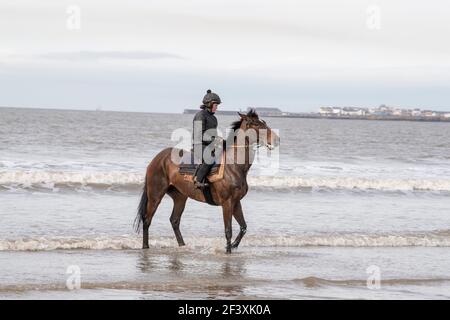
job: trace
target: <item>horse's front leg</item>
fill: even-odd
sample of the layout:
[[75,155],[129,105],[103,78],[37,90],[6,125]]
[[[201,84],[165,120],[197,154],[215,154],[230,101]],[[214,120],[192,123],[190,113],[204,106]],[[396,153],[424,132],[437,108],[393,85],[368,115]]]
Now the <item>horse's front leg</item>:
[[233,249],[238,247],[241,241],[247,230],[247,226],[244,217],[241,204],[239,200],[235,205],[233,212],[233,215],[237,222],[239,223],[240,227],[240,231],[238,235],[234,241],[231,245]]
[[224,203],[222,207],[223,209],[223,215],[225,230],[225,234],[227,243],[226,248],[226,253],[229,254],[231,253],[231,249],[232,247],[231,243],[232,233],[232,219],[234,207],[235,203],[229,200]]

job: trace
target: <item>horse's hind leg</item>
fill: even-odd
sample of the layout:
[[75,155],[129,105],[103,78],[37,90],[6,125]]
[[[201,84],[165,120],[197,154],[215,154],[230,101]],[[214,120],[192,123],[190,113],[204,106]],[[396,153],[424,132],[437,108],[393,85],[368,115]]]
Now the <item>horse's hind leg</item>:
[[187,197],[181,193],[173,186],[169,188],[167,193],[173,198],[174,204],[172,213],[170,217],[170,221],[176,237],[179,246],[184,246],[185,244],[179,228],[181,217],[184,210],[186,201],[187,201]]
[[239,223],[240,227],[240,231],[238,235],[234,241],[231,245],[232,248],[236,248],[239,246],[240,242],[245,234],[247,229],[247,226],[244,217],[241,204],[240,201],[236,203],[233,213],[233,215],[237,222]]
[[146,214],[145,219],[143,223],[143,249],[149,248],[149,235],[148,231],[152,221],[152,219],[161,201],[165,194],[167,187],[159,189],[160,188],[152,188],[147,185],[147,192],[148,200],[146,210]]

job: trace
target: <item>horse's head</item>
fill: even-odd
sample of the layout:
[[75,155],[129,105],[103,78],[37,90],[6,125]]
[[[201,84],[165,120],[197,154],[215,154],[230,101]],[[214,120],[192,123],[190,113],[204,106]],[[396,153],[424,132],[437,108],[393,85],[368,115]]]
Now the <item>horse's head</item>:
[[246,114],[238,112],[238,113],[241,118],[240,125],[239,129],[243,130],[245,132],[251,129],[255,131],[256,135],[256,141],[250,141],[250,143],[255,143],[261,146],[265,146],[271,150],[279,145],[279,138],[277,134],[270,128],[264,120],[260,119],[258,115],[254,109],[250,109]]

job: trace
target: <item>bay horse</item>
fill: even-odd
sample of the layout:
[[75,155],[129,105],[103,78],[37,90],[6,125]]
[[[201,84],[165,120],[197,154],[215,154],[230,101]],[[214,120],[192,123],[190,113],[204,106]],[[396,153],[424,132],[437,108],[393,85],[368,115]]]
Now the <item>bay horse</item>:
[[[246,178],[255,156],[254,146],[264,146],[271,150],[278,146],[279,136],[268,127],[265,121],[260,119],[255,110],[251,109],[247,114],[239,113],[240,120],[233,122],[231,129],[235,131],[231,141],[228,135],[223,152],[226,158],[223,178],[210,184],[211,195],[216,204],[222,206],[226,241],[226,253],[231,253],[232,248],[237,248],[247,230],[247,226],[244,217],[240,200],[247,194],[248,188]],[[170,221],[179,246],[185,245],[180,229],[180,220],[188,198],[194,199],[201,202],[206,202],[205,196],[201,190],[195,187],[193,181],[187,181],[179,172],[179,164],[173,161],[172,154],[182,150],[174,148],[166,148],[156,155],[147,167],[144,187],[135,222],[136,231],[139,232],[141,224],[143,232],[143,249],[149,248],[149,235],[148,231],[153,217],[163,197],[167,194],[172,198],[174,203]],[[236,219],[240,227],[240,231],[233,243],[231,242],[232,236],[232,216]],[[257,134],[248,134],[249,130]],[[244,152],[243,156],[238,152]],[[263,136],[263,132],[268,134]]]

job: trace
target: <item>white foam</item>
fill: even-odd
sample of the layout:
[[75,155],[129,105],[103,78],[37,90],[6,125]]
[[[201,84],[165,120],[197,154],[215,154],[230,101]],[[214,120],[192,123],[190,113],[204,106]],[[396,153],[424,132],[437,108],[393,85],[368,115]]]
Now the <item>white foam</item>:
[[47,186],[51,188],[56,185],[61,186],[92,186],[99,185],[110,186],[119,185],[126,186],[143,184],[145,172],[140,173],[134,172],[118,171],[100,172],[90,171],[92,172],[81,171],[77,172],[63,171],[42,171],[30,170],[28,171],[0,171],[0,185],[7,186],[11,185],[16,186],[21,186],[26,188],[38,186],[44,188]]
[[[413,191],[417,190],[432,191],[450,191],[450,179],[402,179],[396,178],[391,179],[356,177],[311,177],[289,176],[248,176],[248,182],[251,187],[277,190],[282,189],[299,189],[303,188],[322,189],[345,189],[395,191]],[[36,187],[51,189],[56,187],[77,188],[81,186],[86,187],[100,187],[107,188],[113,186],[126,189],[132,187],[143,186],[145,172],[111,171],[72,171],[21,170],[9,171],[0,171],[0,186],[9,187],[31,188]]]
[[274,188],[288,188],[339,189],[379,190],[388,191],[413,191],[417,190],[440,191],[450,191],[450,179],[436,179],[432,180],[418,179],[381,179],[358,177],[316,177],[282,176],[249,176],[248,181],[251,186]]
[[[241,246],[246,247],[306,247],[310,246],[343,247],[409,247],[413,246],[424,247],[450,247],[450,234],[446,232],[424,232],[422,233],[390,234],[371,234],[351,233],[343,234],[339,233],[290,236],[272,236],[250,235],[244,238]],[[138,249],[142,246],[140,236],[131,236],[105,237],[65,237],[51,238],[45,237],[22,239],[0,239],[0,251],[36,251],[81,249],[90,250],[105,250]],[[188,248],[201,248],[214,251],[223,249],[225,240],[220,237],[194,237],[185,239]],[[160,248],[178,248],[177,243],[174,237],[152,237],[150,241],[150,246]]]

